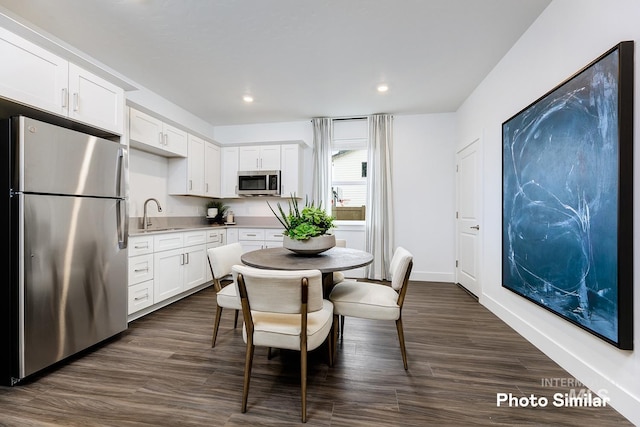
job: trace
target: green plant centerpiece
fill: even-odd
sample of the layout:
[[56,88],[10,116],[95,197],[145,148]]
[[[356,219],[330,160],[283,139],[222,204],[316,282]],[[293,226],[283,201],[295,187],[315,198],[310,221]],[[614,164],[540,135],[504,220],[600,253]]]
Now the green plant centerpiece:
[[297,198],[293,194],[289,200],[289,211],[287,215],[279,202],[277,204],[278,214],[268,201],[267,203],[269,207],[284,228],[284,233],[283,246],[288,249],[296,253],[304,255],[315,255],[325,251],[335,246],[335,235],[329,234],[329,230],[335,227],[334,222],[335,218],[329,215],[322,207],[321,202],[316,206],[314,202],[310,202],[305,197],[305,205],[300,209]]

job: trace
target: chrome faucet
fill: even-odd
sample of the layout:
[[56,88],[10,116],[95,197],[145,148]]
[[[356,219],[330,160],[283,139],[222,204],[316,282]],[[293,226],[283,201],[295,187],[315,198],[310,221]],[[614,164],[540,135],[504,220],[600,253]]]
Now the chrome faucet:
[[153,198],[148,198],[144,203],[143,225],[143,229],[146,230],[149,228],[147,227],[152,225],[151,220],[148,216],[147,210],[147,206],[150,201],[154,201],[156,203],[158,212],[162,212],[162,208],[160,204],[157,199]]

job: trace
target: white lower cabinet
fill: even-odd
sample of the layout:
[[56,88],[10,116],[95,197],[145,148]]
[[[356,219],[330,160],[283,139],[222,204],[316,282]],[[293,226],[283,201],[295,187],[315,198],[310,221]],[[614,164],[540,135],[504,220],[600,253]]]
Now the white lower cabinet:
[[129,243],[128,290],[128,315],[151,306],[154,302],[154,298],[153,294],[154,290],[154,268],[153,245],[154,241],[153,236],[136,236],[130,238]]
[[206,249],[211,244],[219,245],[224,244],[226,233],[225,229],[217,230],[208,230],[199,230],[140,236],[134,236],[130,238],[129,252],[129,284],[128,313],[131,319],[143,315],[171,302],[169,298],[179,299],[183,293],[188,296],[188,291],[211,281]]
[[[207,230],[207,240],[206,247],[207,249],[221,246],[226,244],[226,240],[227,230],[223,229],[216,229],[212,230]],[[214,279],[213,278],[210,267],[208,257],[205,257],[205,269],[206,281],[210,281]]]
[[275,247],[283,247],[283,231],[279,229],[274,229],[266,228],[268,229],[252,228],[242,228],[238,230],[238,240],[241,244],[244,252]]
[[[206,230],[186,232],[155,236],[154,245],[156,249],[154,256],[154,302],[157,303],[206,282],[205,268],[206,252]],[[166,249],[159,252],[158,249]]]

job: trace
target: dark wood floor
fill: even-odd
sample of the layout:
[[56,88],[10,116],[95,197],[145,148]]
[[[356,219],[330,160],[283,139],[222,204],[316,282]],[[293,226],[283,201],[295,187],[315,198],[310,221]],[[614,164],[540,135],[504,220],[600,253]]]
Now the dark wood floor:
[[[544,387],[542,383],[545,378],[571,378],[566,372],[494,316],[455,284],[411,282],[403,315],[407,344],[409,371],[403,369],[394,323],[346,319],[346,333],[333,368],[327,366],[324,352],[317,351],[310,355],[308,394],[308,425],[357,426],[491,425],[608,426],[632,425],[612,408],[556,408],[551,404],[553,393],[570,391],[565,387]],[[214,311],[214,292],[208,288],[188,298],[131,323],[128,330],[115,339],[18,386],[0,388],[0,426],[275,426],[299,424],[300,416],[298,353],[284,352],[268,360],[265,348],[256,349],[247,414],[240,413],[245,348],[240,328],[233,330],[231,312],[224,314],[216,349],[210,349],[210,337]],[[510,393],[518,397],[534,395],[548,397],[549,405],[545,408],[512,408],[496,406],[496,393]]]

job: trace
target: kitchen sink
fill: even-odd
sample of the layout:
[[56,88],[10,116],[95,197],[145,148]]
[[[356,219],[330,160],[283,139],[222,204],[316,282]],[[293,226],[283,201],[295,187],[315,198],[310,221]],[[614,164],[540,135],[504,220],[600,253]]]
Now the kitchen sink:
[[158,228],[143,230],[137,230],[134,232],[139,233],[144,233],[159,232],[172,231],[186,229],[183,227],[169,227],[167,228]]

